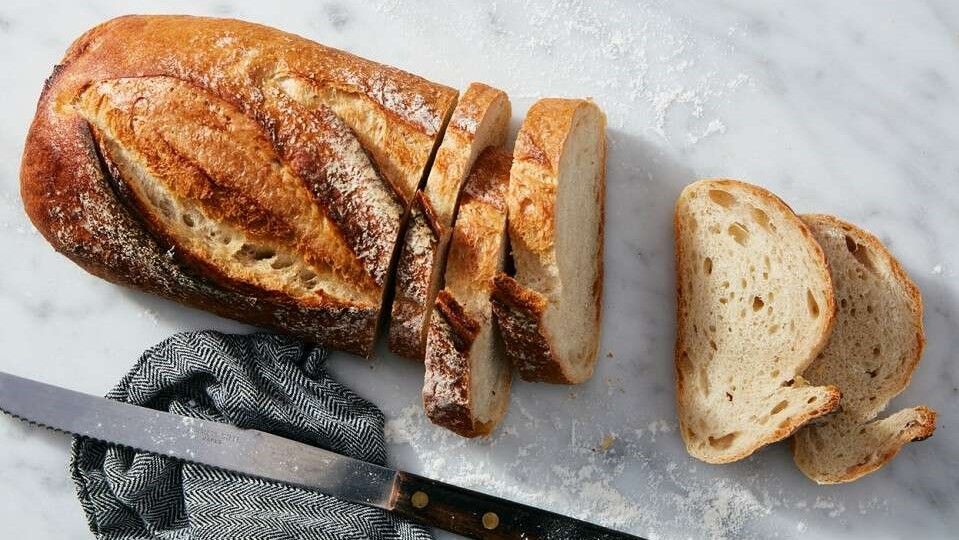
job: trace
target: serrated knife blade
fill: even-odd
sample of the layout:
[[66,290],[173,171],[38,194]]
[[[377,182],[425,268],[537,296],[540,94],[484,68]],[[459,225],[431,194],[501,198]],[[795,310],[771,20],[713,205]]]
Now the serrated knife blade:
[[0,410],[17,418],[55,430],[255,477],[309,489],[344,500],[385,509],[414,520],[473,538],[546,539],[633,539],[637,537],[554,513],[351,458],[340,454],[256,430],[177,415],[102,398],[0,372]]

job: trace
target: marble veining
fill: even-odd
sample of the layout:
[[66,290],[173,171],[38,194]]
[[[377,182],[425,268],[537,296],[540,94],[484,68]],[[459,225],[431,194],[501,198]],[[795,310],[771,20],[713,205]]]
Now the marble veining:
[[[394,465],[657,538],[746,537],[772,538],[903,537],[945,538],[959,530],[959,440],[952,423],[959,413],[957,305],[959,298],[959,186],[959,4],[946,0],[889,3],[849,2],[650,1],[418,2],[247,2],[232,0],[163,3],[108,0],[68,3],[15,0],[0,4],[0,48],[5,52],[0,81],[4,96],[0,118],[0,330],[0,369],[101,395],[122,376],[142,350],[177,330],[210,327],[230,331],[246,330],[241,325],[110,285],[87,275],[50,249],[23,215],[18,194],[18,169],[23,140],[43,82],[72,39],[94,24],[119,14],[184,12],[236,17],[268,24],[461,88],[476,79],[509,91],[515,108],[514,129],[533,100],[548,95],[592,96],[609,114],[609,141],[605,316],[600,364],[593,381],[575,388],[516,383],[510,414],[491,440],[464,441],[430,426],[419,410],[422,367],[380,352],[371,363],[337,353],[330,362],[339,378],[385,410]],[[707,466],[686,456],[676,430],[671,352],[674,335],[671,218],[674,199],[685,184],[702,176],[737,176],[770,187],[800,212],[827,212],[854,221],[881,236],[924,292],[928,347],[910,386],[887,411],[923,402],[940,411],[939,429],[931,440],[907,446],[890,465],[853,485],[816,487],[796,470],[785,445],[777,445],[735,465]],[[89,538],[66,469],[68,439],[3,418],[0,429],[0,537]]]

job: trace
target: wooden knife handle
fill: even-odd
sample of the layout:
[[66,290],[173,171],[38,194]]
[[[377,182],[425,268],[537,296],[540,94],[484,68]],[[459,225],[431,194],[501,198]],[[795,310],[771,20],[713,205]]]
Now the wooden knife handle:
[[522,539],[526,540],[545,539],[607,539],[612,540],[641,538],[565,516],[404,472],[398,472],[393,511],[398,514],[422,523],[472,538],[491,539]]

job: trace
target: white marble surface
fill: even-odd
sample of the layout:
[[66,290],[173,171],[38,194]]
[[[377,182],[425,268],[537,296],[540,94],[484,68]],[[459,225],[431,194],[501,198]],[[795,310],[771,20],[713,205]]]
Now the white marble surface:
[[[953,425],[959,411],[959,371],[956,366],[959,269],[959,5],[950,0],[919,2],[643,2],[639,3],[547,2],[526,5],[464,1],[451,8],[436,2],[241,2],[237,0],[158,3],[107,1],[65,4],[8,0],[0,5],[0,254],[0,369],[101,395],[123,375],[141,350],[178,330],[199,328],[242,329],[240,325],[101,282],[54,253],[32,228],[21,210],[17,182],[22,142],[43,81],[70,41],[90,26],[115,15],[132,12],[181,12],[234,16],[272,25],[460,87],[475,79],[495,84],[511,93],[517,122],[534,98],[547,95],[594,96],[609,114],[607,287],[601,363],[592,382],[573,388],[517,383],[509,416],[492,440],[464,442],[429,427],[417,409],[421,368],[382,353],[372,363],[336,354],[331,365],[340,378],[387,411],[393,460],[400,466],[658,538],[715,537],[953,537],[959,529],[959,437]],[[801,212],[831,212],[861,224],[885,239],[923,290],[926,303],[928,349],[910,387],[893,404],[893,408],[924,402],[940,411],[940,426],[933,439],[909,446],[885,469],[849,486],[817,487],[795,470],[785,446],[778,445],[735,465],[707,466],[686,456],[675,428],[671,366],[673,307],[670,213],[679,188],[696,178],[715,174],[749,179],[773,189]],[[65,469],[68,439],[2,418],[0,428],[0,538],[85,538],[89,536]]]

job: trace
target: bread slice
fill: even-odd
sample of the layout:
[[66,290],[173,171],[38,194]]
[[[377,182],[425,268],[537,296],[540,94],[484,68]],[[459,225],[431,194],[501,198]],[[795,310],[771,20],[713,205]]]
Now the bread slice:
[[935,428],[936,412],[922,406],[906,409],[882,420],[875,420],[891,400],[907,386],[920,358],[924,345],[921,296],[918,289],[899,264],[874,235],[829,215],[802,216],[828,258],[839,306],[836,325],[826,346],[804,375],[812,384],[836,384],[842,392],[841,411],[802,428],[794,437],[794,457],[798,466],[810,479],[823,484],[849,482],[877,470],[894,457],[904,444],[931,436]]
[[427,416],[435,423],[466,437],[488,434],[505,414],[508,406],[511,381],[511,367],[503,352],[499,334],[493,321],[490,299],[494,276],[502,270],[506,251],[506,214],[505,195],[509,180],[511,154],[499,148],[490,148],[481,155],[464,186],[450,245],[445,274],[445,288],[438,294],[430,321],[426,349],[423,400]]
[[456,107],[436,156],[425,187],[415,198],[397,262],[395,291],[389,333],[389,348],[395,353],[412,359],[423,359],[427,329],[435,296],[441,286],[446,253],[461,186],[477,158],[485,148],[502,145],[507,135],[511,109],[507,95],[502,91],[480,83],[472,83],[464,93]]
[[509,234],[516,271],[515,278],[502,273],[495,278],[494,311],[504,339],[507,354],[523,378],[530,381],[571,384],[583,382],[592,375],[599,341],[603,276],[603,245],[606,147],[604,114],[593,101],[578,99],[541,99],[530,108],[517,137],[508,195]]
[[677,201],[675,216],[678,326],[675,353],[678,410],[681,432],[689,454],[709,463],[725,463],[745,458],[764,445],[783,439],[808,421],[834,410],[841,393],[833,386],[810,386],[800,375],[826,343],[835,319],[835,304],[829,271],[822,251],[807,228],[785,203],[763,188],[732,180],[704,180],[686,187]]

